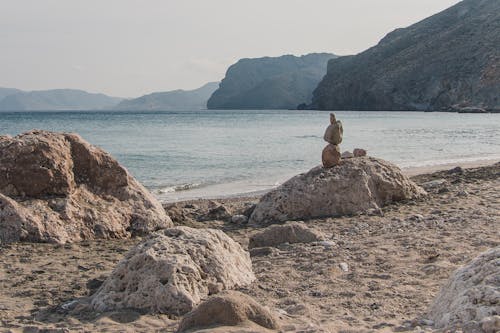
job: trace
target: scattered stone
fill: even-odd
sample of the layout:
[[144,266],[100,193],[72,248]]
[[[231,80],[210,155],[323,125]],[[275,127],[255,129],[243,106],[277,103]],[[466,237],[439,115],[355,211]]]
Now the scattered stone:
[[481,323],[481,327],[485,333],[495,333],[500,332],[500,315],[496,315],[494,316],[486,317],[482,319]]
[[275,189],[270,191],[261,198],[250,218],[249,223],[255,225],[262,225],[293,220],[298,220],[365,213],[370,209],[376,209],[396,201],[414,199],[424,196],[426,192],[403,174],[397,166],[383,160],[370,157],[361,157],[346,160],[338,167],[327,169],[320,167],[314,168],[308,172],[294,177]]
[[252,204],[250,205],[243,211],[242,215],[244,215],[249,218],[253,212],[256,206],[256,204]]
[[280,252],[279,251],[279,250],[273,247],[256,247],[258,248],[253,248],[249,250],[251,258],[252,257],[259,257],[272,255]]
[[347,263],[343,262],[339,264],[340,269],[344,272],[348,272],[349,271],[349,267]]
[[183,226],[163,230],[153,234],[146,240],[130,250],[95,294],[92,298],[91,304],[96,311],[105,311],[129,308],[133,308],[152,313],[164,313],[172,315],[181,315],[190,311],[203,299],[209,295],[217,293],[223,290],[248,285],[255,279],[249,254],[237,243],[220,230],[204,229],[195,229]]
[[177,332],[180,333],[198,329],[210,328],[214,328],[222,326],[243,326],[249,323],[256,324],[265,328],[275,330],[279,329],[278,321],[274,314],[259,304],[250,296],[234,291],[229,291],[211,297],[207,300],[199,305],[195,310],[185,315],[179,325]]
[[447,328],[456,325],[464,326],[470,323],[481,323],[487,317],[494,316],[500,313],[500,247],[497,247],[481,254],[468,264],[454,272],[450,278],[442,288],[428,312],[429,319],[434,320],[436,328]]
[[307,243],[325,240],[325,235],[318,231],[309,228],[302,222],[289,222],[283,225],[273,225],[251,236],[249,242],[249,248],[268,247],[275,247],[281,244],[288,243],[290,244],[295,243]]
[[470,195],[469,194],[467,191],[463,190],[462,190],[458,192],[457,195],[458,196],[462,197],[466,197]]
[[[79,135],[35,130],[13,137],[0,135],[0,181],[1,205],[11,213],[0,212],[0,243],[23,241],[63,243],[98,238],[123,238],[147,233],[173,225],[159,202],[114,159],[104,151],[86,142]],[[12,216],[20,217],[15,220]]]
[[231,222],[237,224],[244,224],[248,222],[248,217],[244,215],[233,215],[231,219]]
[[329,144],[323,149],[322,156],[322,163],[324,168],[330,168],[332,167],[340,164],[341,158],[340,149],[338,145]]
[[367,151],[365,149],[357,148],[355,149],[354,149],[353,153],[354,157],[362,157],[367,156]]
[[354,154],[349,151],[345,151],[341,154],[341,158],[344,159],[349,158],[353,158],[354,156]]
[[461,174],[465,171],[459,166],[458,166],[452,169],[448,170],[448,174]]
[[206,215],[204,219],[207,220],[219,220],[223,221],[230,220],[232,216],[232,215],[228,208],[221,204],[209,210],[208,214]]
[[446,179],[436,179],[438,180],[434,180],[426,182],[421,184],[422,187],[426,190],[434,189],[443,186],[441,185],[446,185],[447,183]]

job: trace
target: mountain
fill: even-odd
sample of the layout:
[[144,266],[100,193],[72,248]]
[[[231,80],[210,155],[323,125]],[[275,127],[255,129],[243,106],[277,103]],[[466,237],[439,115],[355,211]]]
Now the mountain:
[[122,100],[121,98],[111,97],[101,94],[88,93],[80,90],[64,89],[57,89],[55,90],[36,91],[26,92],[18,92],[7,96],[0,100],[0,111],[21,111],[25,110],[29,111],[46,110],[89,110],[104,109],[112,107]]
[[0,101],[7,96],[20,92],[21,92],[21,90],[12,88],[4,88],[0,87]]
[[209,109],[286,109],[295,108],[302,103],[310,103],[314,88],[325,74],[328,60],[336,57],[335,55],[326,53],[315,53],[298,57],[291,55],[286,55],[279,57],[269,57],[250,59],[242,59],[230,66],[219,87],[209,99],[207,105]]
[[329,62],[327,73],[314,92],[313,101],[309,108],[325,110],[443,110],[473,108],[483,108],[489,110],[500,110],[500,0],[464,0],[456,5],[409,27],[391,32],[375,46],[357,55],[338,58]]
[[186,91],[184,90],[177,90],[165,92],[158,92],[142,96],[138,98],[123,100],[113,109],[120,110],[133,110],[137,111],[148,110],[162,110],[166,111],[171,110],[197,110],[206,109],[207,101],[212,94],[218,87],[219,82],[212,82],[206,84],[198,89]]

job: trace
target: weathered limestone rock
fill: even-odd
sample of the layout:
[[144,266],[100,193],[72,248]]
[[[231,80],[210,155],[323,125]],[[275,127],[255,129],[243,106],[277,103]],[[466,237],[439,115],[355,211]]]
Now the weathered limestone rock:
[[337,121],[335,116],[332,112],[330,115],[330,124],[327,128],[324,135],[324,140],[329,143],[333,145],[338,145],[342,142],[343,136],[343,129],[341,121]]
[[187,227],[177,227],[159,231],[153,234],[146,240],[129,251],[96,293],[93,297],[91,304],[98,311],[104,311],[125,308],[134,308],[154,313],[164,313],[172,315],[181,315],[190,311],[203,299],[220,291],[250,284],[255,279],[249,254],[237,243],[220,230],[204,229],[195,229]]
[[353,151],[354,158],[355,157],[363,157],[367,155],[367,151],[364,149],[359,148],[355,148]]
[[269,329],[275,330],[279,328],[278,322],[275,316],[268,310],[260,305],[251,297],[236,291],[229,291],[211,297],[206,301],[202,303],[193,311],[185,315],[180,324],[177,332],[180,333],[194,330],[210,328],[217,328],[232,326],[250,326],[253,324]]
[[[44,131],[32,131],[14,137],[0,136],[0,193],[16,202],[16,206],[9,202],[9,210],[17,210],[18,219],[0,217],[0,242],[25,241],[62,243],[97,238],[120,238],[138,234],[144,234],[173,224],[158,201],[115,160],[103,150],[89,144],[76,134],[56,133]],[[11,233],[16,227],[18,231]]]
[[403,174],[397,166],[383,160],[370,157],[359,157],[361,158],[346,159],[338,167],[327,169],[318,166],[306,173],[295,176],[277,188],[269,192],[261,198],[250,218],[249,223],[258,225],[331,216],[338,216],[366,212],[372,209],[379,209],[380,207],[395,201],[418,198],[426,194],[426,192]]
[[326,238],[322,232],[309,228],[302,222],[289,222],[283,225],[273,225],[251,236],[249,240],[249,249],[260,247],[274,247],[286,243],[307,243],[325,240]]
[[486,328],[495,324],[484,318],[500,314],[500,247],[497,247],[481,254],[466,265],[454,272],[450,278],[441,289],[434,302],[431,306],[428,313],[429,319],[433,320],[437,328],[450,328],[457,325],[463,327],[473,322],[480,323],[484,320]]
[[322,163],[324,168],[330,168],[336,165],[339,165],[341,160],[341,155],[340,150],[338,145],[329,144],[323,149],[322,156]]

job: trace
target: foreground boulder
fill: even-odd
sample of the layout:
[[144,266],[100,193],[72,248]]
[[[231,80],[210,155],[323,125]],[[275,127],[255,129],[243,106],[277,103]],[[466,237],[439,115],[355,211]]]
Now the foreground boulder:
[[295,243],[307,243],[325,240],[326,238],[324,234],[318,231],[308,228],[303,222],[290,222],[284,225],[273,225],[251,236],[249,240],[249,249],[260,247],[275,247],[281,244],[288,243],[290,244]]
[[450,278],[442,288],[429,310],[429,318],[434,321],[436,328],[469,327],[474,330],[481,326],[487,332],[489,326],[495,326],[494,316],[500,314],[500,246],[481,254],[468,264],[454,272]]
[[171,226],[172,222],[158,201],[122,167],[119,163],[103,150],[91,145],[75,134],[56,133],[44,131],[32,131],[13,137],[0,135],[0,193],[4,195],[0,197],[0,214],[0,242],[26,241],[63,243],[96,238],[121,238],[149,232]]
[[[279,328],[278,322],[275,316],[268,310],[260,305],[251,297],[236,291],[224,292],[219,295],[212,296],[206,301],[202,303],[193,311],[185,315],[180,324],[177,332],[181,333],[191,331],[197,331],[201,329],[211,329],[206,332],[213,332],[217,327],[220,332],[226,332],[230,331],[229,326],[251,327],[255,325],[264,328],[275,330]],[[259,331],[258,329],[253,332]]]
[[150,236],[147,240],[130,250],[93,297],[92,306],[98,311],[104,311],[127,308],[134,308],[153,313],[164,313],[172,315],[181,315],[190,311],[203,299],[220,291],[250,284],[255,279],[249,254],[241,248],[241,246],[220,230],[204,229],[195,229],[187,227],[177,227],[160,231]]
[[341,164],[332,168],[315,167],[308,172],[294,177],[275,189],[263,196],[250,217],[249,224],[265,224],[295,220],[345,215],[366,212],[371,209],[378,209],[382,206],[397,201],[418,198],[427,193],[405,176],[397,166],[383,160],[370,157],[360,157],[343,160]]

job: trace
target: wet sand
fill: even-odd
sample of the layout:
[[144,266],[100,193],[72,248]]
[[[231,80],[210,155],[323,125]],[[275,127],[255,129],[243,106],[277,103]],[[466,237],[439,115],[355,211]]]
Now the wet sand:
[[[500,163],[491,166],[468,169],[461,173],[450,173],[446,171],[416,175],[412,178],[419,184],[434,180],[445,180],[429,190],[429,195],[425,200],[400,203],[384,207],[382,215],[365,215],[304,221],[308,226],[322,231],[328,235],[328,242],[320,243],[282,245],[254,255],[252,259],[257,281],[242,290],[278,314],[284,332],[355,332],[378,331],[417,331],[430,328],[425,325],[426,310],[442,284],[455,269],[485,250],[500,245]],[[17,244],[5,245],[0,248],[0,332],[105,332],[174,332],[179,319],[161,315],[145,315],[133,310],[95,313],[84,307],[73,307],[73,300],[87,296],[94,292],[127,250],[141,240],[137,238],[129,240],[103,240],[64,245],[42,244]],[[189,226],[220,228],[246,248],[249,237],[256,229],[210,218],[209,210],[222,203],[231,214],[241,214],[258,200],[258,196],[217,200],[197,200],[165,205],[172,215]],[[341,262],[348,265],[347,272],[340,268]]]

